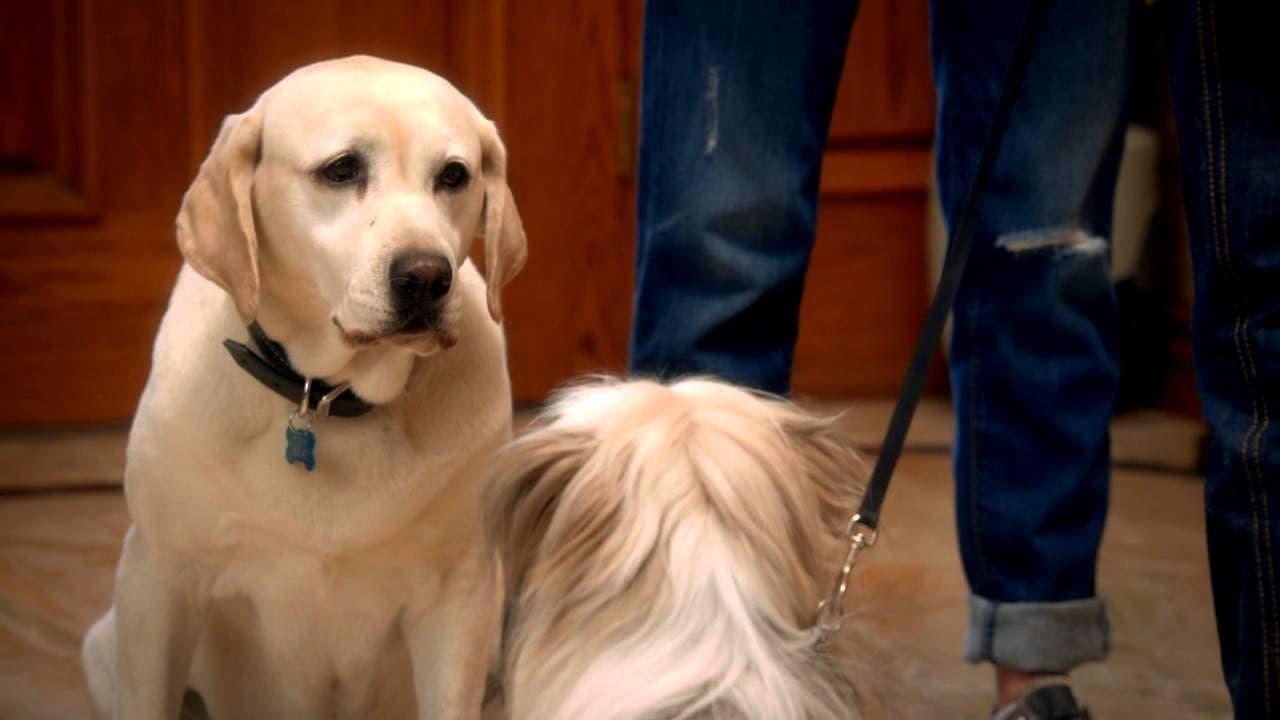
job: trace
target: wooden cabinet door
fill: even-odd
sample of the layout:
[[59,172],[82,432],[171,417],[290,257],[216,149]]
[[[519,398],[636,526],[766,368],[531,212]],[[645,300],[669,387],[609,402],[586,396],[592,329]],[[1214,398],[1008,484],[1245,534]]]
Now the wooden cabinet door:
[[925,252],[926,192],[932,168],[930,153],[935,107],[929,56],[927,3],[922,0],[863,0],[853,30],[831,125],[821,181],[817,237],[803,301],[793,384],[799,393],[834,397],[885,396],[897,393],[926,310],[929,296]]
[[493,0],[469,6],[461,20],[464,51],[459,57],[459,84],[497,121],[510,157],[509,178],[529,239],[529,259],[523,271],[505,291],[508,355],[517,403],[537,402],[556,386],[583,373],[622,370],[626,361],[634,255],[634,134],[639,65],[640,3],[636,1],[562,0],[551,3]]
[[5,426],[126,421],[134,408],[147,368],[151,339],[179,263],[172,232],[177,203],[190,172],[191,145],[185,33],[183,5],[162,0],[121,3],[51,0],[0,3],[0,380],[3,386],[0,420]]

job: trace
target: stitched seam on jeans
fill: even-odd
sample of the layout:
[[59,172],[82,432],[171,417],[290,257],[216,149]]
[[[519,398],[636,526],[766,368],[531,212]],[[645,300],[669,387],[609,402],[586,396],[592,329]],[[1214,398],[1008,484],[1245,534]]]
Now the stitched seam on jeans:
[[[1202,86],[1208,185],[1209,195],[1210,226],[1215,260],[1225,269],[1227,264],[1223,257],[1218,214],[1218,200],[1212,111],[1205,46],[1202,3],[1196,0],[1196,24]],[[1260,535],[1257,502],[1257,490],[1249,469],[1245,466],[1244,471],[1249,494],[1253,536],[1256,581],[1260,616],[1266,605],[1261,565]],[[1243,374],[1245,365],[1238,342],[1239,313],[1237,308],[1233,333],[1233,345]],[[1269,692],[1265,678],[1269,675],[1267,647],[1263,647],[1264,702],[1269,712],[1270,704]],[[1254,401],[1253,416],[1247,438],[1252,429],[1257,417],[1256,401]],[[1264,645],[1267,636],[1264,619]]]
[[[1261,411],[1261,422],[1252,435],[1253,453],[1253,476],[1257,483],[1262,500],[1263,542],[1268,561],[1266,565],[1270,606],[1269,666],[1275,664],[1280,643],[1280,616],[1277,612],[1275,568],[1270,521],[1268,488],[1261,467],[1261,440],[1269,425],[1269,410],[1265,395],[1258,386],[1258,375],[1248,329],[1249,323],[1247,315],[1240,312],[1239,292],[1240,284],[1236,281],[1230,246],[1229,217],[1226,211],[1227,163],[1225,132],[1225,115],[1222,97],[1221,64],[1219,60],[1215,5],[1209,5],[1209,17],[1213,66],[1218,89],[1216,100],[1219,120],[1218,127],[1220,138],[1218,150],[1220,159],[1223,237],[1223,248],[1231,273],[1233,292],[1241,322],[1240,334],[1249,373],[1246,379],[1250,394]],[[1263,682],[1269,696],[1270,684],[1277,679],[1269,672]],[[1242,461],[1247,464],[1249,459],[1242,445]]]
[[[1221,72],[1217,66],[1216,21],[1211,5],[1209,10],[1213,45],[1215,92],[1210,91],[1206,54],[1202,2],[1196,1],[1196,18],[1205,119],[1206,152],[1208,163],[1210,217],[1216,258],[1226,273],[1234,312],[1233,343],[1241,373],[1252,403],[1252,416],[1239,450],[1242,468],[1249,491],[1260,621],[1262,625],[1262,680],[1265,712],[1271,716],[1271,662],[1273,658],[1274,606],[1274,581],[1268,523],[1265,514],[1268,506],[1260,476],[1252,472],[1248,450],[1249,442],[1258,428],[1259,399],[1254,387],[1251,351],[1248,347],[1247,332],[1242,316],[1233,264],[1231,260],[1226,213],[1226,159],[1224,122],[1221,99]],[[1270,580],[1272,614],[1268,617],[1267,586],[1264,582],[1261,564],[1265,550]],[[1218,109],[1218,143],[1214,142],[1213,104]],[[1262,500],[1262,514],[1266,529],[1260,528],[1258,500],[1261,494]]]

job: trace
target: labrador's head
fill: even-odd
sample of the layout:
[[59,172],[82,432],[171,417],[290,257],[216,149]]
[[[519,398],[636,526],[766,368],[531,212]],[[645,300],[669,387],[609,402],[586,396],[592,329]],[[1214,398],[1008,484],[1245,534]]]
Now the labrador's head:
[[525,236],[506,182],[506,153],[493,124],[448,82],[424,70],[365,56],[318,63],[298,70],[264,93],[250,110],[228,118],[185,198],[177,220],[179,246],[191,266],[230,293],[244,322],[252,321],[266,302],[308,315],[353,348],[392,343],[425,354],[454,343],[460,300],[453,283],[475,237],[483,237],[490,315],[501,320],[500,288],[520,270],[525,258]]

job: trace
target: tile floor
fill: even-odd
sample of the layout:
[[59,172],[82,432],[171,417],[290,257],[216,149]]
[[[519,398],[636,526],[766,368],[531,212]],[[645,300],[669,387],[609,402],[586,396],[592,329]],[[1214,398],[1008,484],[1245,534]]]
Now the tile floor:
[[[1199,430],[1194,424],[1154,413],[1119,419],[1113,437],[1119,467],[1114,476],[1112,507],[1102,551],[1100,587],[1111,603],[1114,648],[1109,662],[1080,669],[1077,682],[1098,718],[1223,718],[1231,716],[1218,662],[1204,543],[1200,478],[1193,473]],[[120,432],[99,432],[71,439],[32,434],[0,436],[0,466],[23,492],[0,494],[0,720],[82,718],[89,714],[78,659],[79,637],[109,604],[116,556],[128,521],[121,493],[109,485],[119,479]],[[989,670],[964,664],[958,658],[964,635],[965,589],[955,545],[947,448],[951,432],[946,405],[935,402],[923,407],[888,500],[881,541],[858,572],[853,587],[861,628],[874,630],[879,639],[868,647],[869,679],[880,688],[890,718],[984,718],[989,706]],[[875,445],[890,411],[888,403],[863,403],[850,408],[845,422],[857,443]],[[79,489],[48,491],[54,484]]]

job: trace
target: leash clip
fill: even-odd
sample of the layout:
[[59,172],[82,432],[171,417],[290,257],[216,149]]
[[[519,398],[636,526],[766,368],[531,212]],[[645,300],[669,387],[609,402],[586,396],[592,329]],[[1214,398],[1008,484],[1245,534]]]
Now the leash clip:
[[873,547],[878,537],[878,530],[864,521],[861,514],[857,513],[850,518],[844,534],[850,543],[843,563],[837,575],[831,593],[819,603],[817,610],[816,630],[818,635],[817,643],[820,645],[841,629],[844,620],[843,599],[847,591],[849,577],[861,550]]

